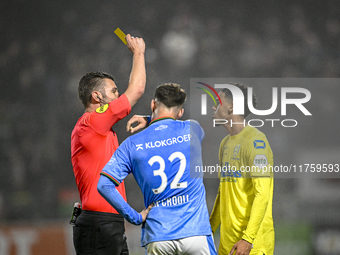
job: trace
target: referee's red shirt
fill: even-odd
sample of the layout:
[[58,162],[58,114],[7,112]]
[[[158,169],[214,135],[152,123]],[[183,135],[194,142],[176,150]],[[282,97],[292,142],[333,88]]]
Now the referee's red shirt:
[[[126,96],[123,94],[117,99],[91,113],[85,112],[78,120],[72,132],[71,139],[71,159],[76,182],[80,196],[82,205],[82,209],[86,210],[113,213],[119,214],[97,191],[97,184],[100,176],[100,172],[109,160],[119,145],[116,133],[112,131],[112,126],[130,113],[131,107]],[[123,182],[116,188],[126,201],[125,187]]]

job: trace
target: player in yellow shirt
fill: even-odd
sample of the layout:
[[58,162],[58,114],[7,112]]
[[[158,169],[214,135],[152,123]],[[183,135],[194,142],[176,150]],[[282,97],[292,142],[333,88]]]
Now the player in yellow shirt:
[[[229,135],[224,138],[220,144],[219,159],[221,170],[219,175],[220,179],[220,183],[218,192],[210,219],[211,226],[214,234],[220,224],[220,241],[218,253],[222,255],[226,254],[247,255],[273,255],[274,251],[274,231],[272,213],[273,187],[273,174],[271,168],[273,165],[273,154],[265,135],[257,129],[246,124],[245,118],[250,112],[247,106],[247,88],[244,84],[231,83],[242,90],[245,98],[245,110],[244,115],[233,115],[233,101],[231,92],[227,89],[223,89],[219,94],[222,104],[213,107],[215,119],[224,119],[229,122],[223,126],[228,130]],[[253,93],[253,105],[256,106],[256,97]]]

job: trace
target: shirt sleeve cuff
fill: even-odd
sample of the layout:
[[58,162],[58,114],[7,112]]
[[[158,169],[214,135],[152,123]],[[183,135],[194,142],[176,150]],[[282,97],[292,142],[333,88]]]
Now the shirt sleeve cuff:
[[108,174],[104,172],[102,172],[99,174],[107,177],[114,182],[115,185],[118,186],[120,185],[120,182],[115,178]]
[[252,238],[246,234],[244,232],[244,236],[243,234],[242,239],[252,244],[253,244],[254,240],[254,238]]

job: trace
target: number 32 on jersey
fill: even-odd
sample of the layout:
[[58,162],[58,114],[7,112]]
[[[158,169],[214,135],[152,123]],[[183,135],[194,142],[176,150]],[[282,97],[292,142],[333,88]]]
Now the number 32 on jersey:
[[[187,182],[183,182],[179,183],[180,180],[183,175],[186,168],[186,159],[184,154],[178,151],[173,153],[169,156],[168,161],[173,162],[177,157],[180,161],[180,165],[177,173],[175,177],[171,183],[170,186],[171,189],[186,188],[187,186]],[[160,176],[161,178],[161,184],[158,188],[154,189],[152,189],[154,193],[155,194],[159,194],[164,191],[168,183],[168,179],[164,171],[165,169],[166,163],[162,157],[160,156],[155,155],[149,159],[148,163],[151,167],[154,163],[158,162],[160,167],[158,170],[154,170],[153,172],[154,176]]]

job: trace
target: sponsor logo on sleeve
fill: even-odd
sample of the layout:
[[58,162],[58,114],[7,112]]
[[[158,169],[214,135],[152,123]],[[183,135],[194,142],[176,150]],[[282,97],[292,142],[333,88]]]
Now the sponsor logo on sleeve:
[[97,113],[104,113],[108,108],[109,106],[110,105],[106,104],[100,107],[95,110]]
[[268,165],[268,161],[266,157],[266,155],[260,155],[262,154],[258,155],[255,156],[253,164],[259,168],[260,169],[261,169],[266,166]]
[[254,143],[254,148],[257,149],[265,149],[266,147],[266,143],[262,140],[254,140],[253,145]]
[[113,162],[116,162],[116,158],[115,157],[111,157],[111,158],[107,164],[107,165],[111,165],[115,163]]

